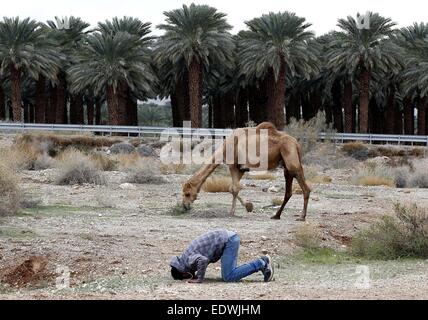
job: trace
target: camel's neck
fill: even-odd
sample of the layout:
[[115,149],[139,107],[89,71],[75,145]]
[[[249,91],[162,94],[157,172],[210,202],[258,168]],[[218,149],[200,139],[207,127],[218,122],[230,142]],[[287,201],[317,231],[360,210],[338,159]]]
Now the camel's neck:
[[212,174],[219,165],[220,164],[209,164],[202,166],[200,170],[190,178],[189,182],[199,190],[208,177]]

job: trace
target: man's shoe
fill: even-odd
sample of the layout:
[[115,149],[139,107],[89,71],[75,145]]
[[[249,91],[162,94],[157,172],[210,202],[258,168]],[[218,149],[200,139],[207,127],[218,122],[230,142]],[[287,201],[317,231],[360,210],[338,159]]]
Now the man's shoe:
[[264,282],[269,282],[273,280],[274,274],[274,268],[272,264],[272,261],[269,255],[267,255],[260,258],[265,262],[266,266],[261,270],[264,276]]

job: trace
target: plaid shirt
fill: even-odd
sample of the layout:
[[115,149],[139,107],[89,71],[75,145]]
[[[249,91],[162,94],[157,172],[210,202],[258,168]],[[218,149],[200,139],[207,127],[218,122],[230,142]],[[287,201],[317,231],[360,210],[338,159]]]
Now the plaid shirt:
[[197,271],[197,277],[200,282],[203,281],[208,264],[217,262],[221,257],[230,235],[236,234],[226,230],[215,230],[204,234],[193,240],[181,256],[172,258],[170,265],[181,272],[188,272]]

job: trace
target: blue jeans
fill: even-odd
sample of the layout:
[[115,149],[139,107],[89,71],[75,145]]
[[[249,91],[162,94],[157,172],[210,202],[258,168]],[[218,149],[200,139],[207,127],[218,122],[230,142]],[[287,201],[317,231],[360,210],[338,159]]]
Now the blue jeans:
[[237,267],[237,262],[240,243],[240,237],[236,234],[231,236],[230,236],[224,250],[223,254],[221,258],[221,267],[222,277],[224,281],[229,282],[235,282],[240,280],[252,274],[262,270],[265,266],[264,260],[259,259],[255,260],[249,263]]

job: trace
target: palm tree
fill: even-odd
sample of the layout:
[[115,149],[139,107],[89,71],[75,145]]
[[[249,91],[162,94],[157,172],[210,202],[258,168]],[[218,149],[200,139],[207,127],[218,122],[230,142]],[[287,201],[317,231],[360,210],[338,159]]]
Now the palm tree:
[[166,17],[166,24],[159,25],[158,28],[166,32],[159,40],[157,44],[157,51],[164,55],[174,66],[184,61],[187,71],[191,121],[193,127],[202,127],[202,99],[204,79],[204,74],[213,63],[221,63],[225,65],[230,64],[232,54],[234,47],[232,39],[229,31],[231,27],[225,20],[226,15],[207,5],[198,5],[192,4],[189,6],[183,5],[182,8],[164,13]]
[[12,100],[13,120],[17,122],[22,121],[22,109],[21,84],[24,73],[37,80],[40,75],[54,79],[58,69],[58,54],[54,48],[53,44],[47,36],[42,24],[28,18],[22,20],[18,17],[14,18],[5,18],[0,23],[0,53],[1,73],[9,72],[11,82]]
[[[98,24],[98,30],[103,33],[114,35],[119,32],[125,32],[139,38],[140,44],[146,55],[149,56],[153,53],[149,50],[155,37],[150,36],[151,30],[151,23],[145,23],[136,18],[128,17],[118,18],[116,17],[111,20]],[[121,85],[122,92],[120,93],[121,99],[120,103],[127,117],[127,125],[138,125],[138,118],[137,113],[138,99],[142,100],[147,98],[147,94],[142,95],[137,92],[131,92],[126,83]]]
[[407,99],[405,107],[407,107],[405,111],[405,124],[409,131],[413,128],[411,116],[413,119],[413,109],[411,100],[415,101],[417,105],[418,113],[417,117],[418,121],[417,126],[417,131],[419,135],[424,135],[428,133],[427,113],[428,91],[428,23],[413,24],[414,25],[401,29],[396,39],[406,52],[406,67],[402,74],[403,82],[403,88]]
[[146,50],[142,46],[139,38],[126,32],[118,32],[114,34],[97,32],[89,36],[81,51],[77,56],[77,63],[69,68],[69,72],[72,92],[80,92],[88,87],[93,88],[95,95],[101,94],[104,90],[106,91],[109,119],[109,124],[114,125],[122,125],[126,124],[126,115],[120,107],[120,87],[123,82],[129,87],[131,91],[139,93],[143,92],[152,93],[152,87],[156,82],[155,76],[150,64],[150,58],[145,54]]
[[270,13],[246,22],[249,30],[239,32],[239,59],[242,72],[249,77],[253,77],[260,79],[267,77],[268,93],[267,111],[269,120],[275,124],[278,128],[283,129],[285,118],[284,113],[285,101],[286,72],[290,72],[293,76],[300,73],[307,78],[312,69],[316,67],[316,56],[308,48],[307,41],[313,37],[313,33],[307,30],[311,25],[303,18],[296,16],[294,13],[286,12],[280,13]]
[[349,16],[345,19],[339,19],[338,26],[343,31],[334,33],[335,39],[332,43],[332,49],[329,55],[330,59],[329,64],[339,69],[346,68],[347,72],[350,76],[358,74],[359,78],[360,102],[359,117],[360,133],[368,133],[368,122],[370,91],[370,83],[373,71],[376,68],[386,71],[387,70],[397,73],[401,65],[399,50],[394,44],[389,41],[384,41],[392,34],[395,23],[388,18],[385,18],[376,13],[369,13],[369,29],[361,28],[353,17]]
[[[58,73],[58,80],[52,88],[50,99],[56,103],[55,108],[50,107],[50,112],[55,112],[55,123],[67,123],[67,104],[68,98],[67,71],[69,67],[75,63],[74,58],[76,54],[81,48],[81,43],[85,37],[92,30],[88,30],[89,24],[78,17],[71,16],[62,18],[55,17],[55,20],[50,20],[46,22],[50,28],[50,37],[56,41],[57,49],[62,55],[61,68]],[[70,113],[73,118],[81,118],[80,113],[81,113],[79,97],[73,97],[75,104],[73,107],[77,106],[78,110],[71,108]],[[47,117],[50,118],[54,116],[50,115]],[[51,96],[55,93],[55,98]]]

